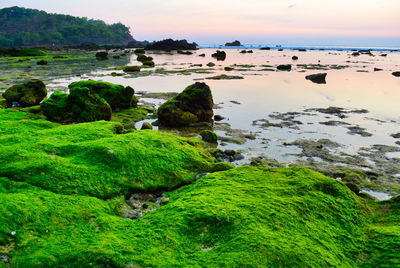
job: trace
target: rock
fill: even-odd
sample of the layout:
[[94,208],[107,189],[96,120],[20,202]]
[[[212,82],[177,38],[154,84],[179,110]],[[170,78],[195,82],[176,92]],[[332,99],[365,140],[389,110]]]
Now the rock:
[[45,84],[40,80],[34,79],[27,82],[19,84],[12,86],[5,91],[2,95],[6,102],[7,106],[11,107],[13,103],[18,103],[19,106],[26,107],[37,105],[47,96],[47,90]]
[[226,46],[242,46],[240,42],[241,41],[235,40],[237,41],[229,42],[231,43],[228,42],[224,45]]
[[221,121],[222,120],[226,118],[220,115],[215,115],[214,118],[215,121]]
[[278,65],[277,68],[279,70],[290,71],[292,67],[292,65],[290,64],[286,64],[288,65]]
[[134,89],[129,86],[125,87],[124,86],[100,81],[87,80],[85,81],[73,82],[68,86],[70,89],[74,87],[85,87],[89,88],[92,94],[94,93],[100,95],[98,96],[106,100],[113,110],[120,109],[124,109],[132,107],[136,107],[138,100],[134,94]]
[[50,120],[64,123],[77,122],[88,122],[102,120],[110,121],[112,112],[110,105],[102,98],[96,94],[92,94],[89,88],[85,87],[76,87],[78,86],[70,88],[70,95],[57,91],[52,94],[49,99],[44,100],[41,105],[41,109],[46,117]]
[[128,73],[131,72],[140,72],[140,66],[126,66],[123,70],[123,71]]
[[353,51],[352,56],[360,56],[360,53],[358,52],[354,52]]
[[106,52],[98,52],[95,54],[96,58],[96,59],[101,60],[107,60],[108,58],[108,53]]
[[145,50],[142,48],[137,48],[139,49],[135,49],[134,52],[136,54],[145,54]]
[[301,52],[306,52],[308,50],[304,49],[296,49]]
[[161,199],[160,204],[163,205],[167,204],[169,202],[169,198],[167,197],[165,197]]
[[194,53],[189,51],[184,51],[180,49],[178,50],[177,51],[178,54],[188,55],[192,55]]
[[270,50],[272,48],[268,47],[264,47],[260,48],[260,50]]
[[153,129],[152,125],[148,122],[144,122],[142,125],[141,130],[148,129]]
[[150,206],[146,203],[143,203],[142,206],[143,209],[146,209]]
[[244,54],[248,52],[246,50],[242,50],[241,49],[240,53]]
[[378,68],[376,68],[375,66],[374,71],[382,71],[384,69]]
[[293,55],[292,60],[298,60],[298,56],[294,56]]
[[204,130],[200,132],[200,135],[204,141],[212,143],[217,143],[218,139],[218,136],[212,131],[208,130]]
[[196,50],[197,48],[197,44],[195,43],[188,43],[187,40],[181,40],[165,39],[165,40],[154,42],[150,44],[145,47],[146,50],[161,50],[168,51],[181,49],[182,50]]
[[312,81],[313,83],[322,84],[326,84],[326,79],[327,73],[319,73],[315,74],[312,74],[305,77],[308,80]]
[[149,61],[153,61],[153,58],[149,56],[147,56],[143,54],[138,54],[137,59],[137,61],[144,63],[144,62]]
[[216,53],[213,53],[212,56],[213,57],[217,59],[218,61],[222,61],[226,59],[226,53],[223,51],[217,50]]
[[198,174],[195,178],[197,180],[211,173],[200,173],[202,174]]
[[392,75],[396,77],[400,77],[400,71],[395,71],[397,72],[393,72]]
[[210,62],[206,64],[208,65],[206,66],[210,67],[214,67],[216,65],[214,63]]
[[41,60],[37,62],[37,65],[47,65],[48,63],[49,62],[45,60]]
[[200,54],[197,56],[203,57],[207,56],[203,53],[201,54]]
[[158,120],[161,125],[172,127],[180,127],[189,126],[196,123],[205,122],[212,122],[213,110],[213,100],[210,88],[205,83],[197,82],[189,86],[181,93],[161,105],[158,110]]
[[235,69],[231,67],[230,67],[224,67],[225,72],[226,71],[231,71]]

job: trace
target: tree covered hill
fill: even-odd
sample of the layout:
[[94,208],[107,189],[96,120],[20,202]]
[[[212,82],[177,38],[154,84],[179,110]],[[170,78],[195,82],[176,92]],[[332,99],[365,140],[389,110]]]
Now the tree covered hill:
[[0,10],[0,47],[21,46],[42,46],[65,45],[78,45],[84,43],[95,43],[100,45],[107,44],[124,44],[133,40],[128,28],[121,23],[117,23],[109,25],[103,21],[77,17],[68,15],[50,14],[43,11],[18,7],[4,8]]

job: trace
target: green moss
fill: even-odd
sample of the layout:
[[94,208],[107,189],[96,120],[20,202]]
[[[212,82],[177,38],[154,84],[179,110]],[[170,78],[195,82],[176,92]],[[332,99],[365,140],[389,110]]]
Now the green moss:
[[143,64],[143,68],[144,68],[148,67],[146,68],[154,67],[155,65],[155,63],[151,60],[147,60],[142,62]]
[[377,210],[373,214],[380,222],[367,220],[371,214],[352,192],[339,182],[312,171],[300,168],[265,168],[241,167],[232,170],[210,174],[190,185],[169,193],[169,203],[135,221],[116,216],[124,201],[118,197],[107,202],[92,197],[59,195],[22,183],[14,182],[6,178],[0,179],[0,203],[4,210],[0,217],[0,235],[2,244],[16,243],[15,249],[10,252],[10,265],[19,267],[39,266],[156,267],[185,267],[192,266],[215,267],[323,267],[331,266],[346,267],[364,266],[369,267],[383,266],[396,267],[398,258],[399,219],[398,206],[393,202],[385,204],[369,204]]
[[139,107],[135,108],[131,108],[122,110],[118,112],[113,113],[112,116],[111,121],[118,122],[122,124],[126,130],[135,129],[135,126],[136,122],[141,121],[147,118],[148,113],[147,108]]
[[72,120],[72,114],[69,107],[68,106],[68,94],[59,91],[55,91],[49,98],[45,100],[41,103],[40,107],[43,112],[49,120],[57,122],[67,122]]
[[193,181],[196,174],[210,170],[214,160],[209,154],[199,147],[201,142],[194,138],[190,140],[154,131],[135,132],[123,135],[117,135],[124,130],[119,123],[100,121],[91,123],[59,126],[41,119],[27,121],[25,113],[1,109],[0,114],[1,135],[0,141],[0,176],[8,177],[13,180],[23,181],[60,194],[75,194],[95,196],[101,198],[107,198],[118,195],[124,195],[135,190],[151,190],[174,187],[183,183]]
[[6,49],[0,49],[0,56],[22,57],[31,56],[45,56],[46,54],[46,53],[38,49],[26,48],[14,49],[16,48],[10,48]]
[[74,82],[69,85],[70,89],[77,87],[86,87],[90,89],[91,93],[96,93],[102,98],[106,100],[113,110],[118,109],[124,109],[137,106],[138,99],[134,96],[134,89],[128,86],[124,88],[122,85],[118,85],[106,82],[89,80],[84,81]]

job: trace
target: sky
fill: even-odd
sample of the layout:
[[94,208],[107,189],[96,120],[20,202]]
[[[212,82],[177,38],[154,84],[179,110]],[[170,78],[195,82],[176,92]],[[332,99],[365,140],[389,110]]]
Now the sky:
[[51,13],[68,14],[75,16],[100,19],[110,23],[120,22],[130,27],[133,37],[137,40],[159,40],[167,38],[184,39],[202,44],[222,44],[229,41],[238,40],[245,44],[308,45],[328,45],[369,47],[382,46],[400,48],[400,20],[398,14],[400,10],[400,0],[245,0],[112,0],[78,0],[59,1],[51,0],[0,0],[0,8],[14,6],[38,9]]

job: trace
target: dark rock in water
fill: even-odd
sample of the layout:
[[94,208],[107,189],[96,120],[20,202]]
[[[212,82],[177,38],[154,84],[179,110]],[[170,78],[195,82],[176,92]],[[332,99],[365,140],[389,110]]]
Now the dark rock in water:
[[45,60],[41,60],[37,62],[37,65],[47,65],[48,63],[49,62]]
[[352,56],[360,56],[360,53],[358,52],[354,52],[353,51]]
[[152,61],[153,59],[152,57],[144,55],[145,54],[138,54],[137,59],[137,61],[142,62],[142,63],[148,61]]
[[313,83],[322,84],[326,84],[326,79],[327,73],[317,73],[319,74],[314,74],[306,76],[305,78],[308,80],[312,81]]
[[379,56],[385,57],[388,55],[386,54],[382,54]]
[[204,83],[197,82],[189,86],[181,93],[161,105],[158,110],[158,120],[161,125],[172,127],[179,127],[190,126],[197,123],[204,122],[212,122],[213,112],[213,100],[210,88]]
[[180,54],[187,55],[191,55],[194,53],[189,51],[184,51],[179,49],[178,51],[177,49],[177,53]]
[[398,133],[393,134],[389,135],[393,137],[393,138],[400,139],[400,132]]
[[180,40],[166,39],[164,40],[155,42],[150,44],[145,47],[146,50],[162,50],[166,51],[177,50],[181,49],[182,50],[196,50],[197,48],[197,44],[195,43],[188,43],[187,40]]
[[85,87],[89,88],[92,94],[98,94],[100,98],[104,98],[113,110],[118,109],[124,109],[132,107],[136,107],[138,100],[134,94],[134,89],[128,86],[126,87],[106,82],[89,80],[84,81],[74,82],[67,86],[71,89],[74,87]]
[[378,68],[376,68],[375,66],[374,71],[382,71],[384,69]]
[[278,51],[283,51],[283,49],[278,49]]
[[252,50],[248,50],[247,53],[253,53],[253,51]]
[[110,121],[112,112],[110,105],[102,98],[96,94],[92,94],[89,88],[85,87],[71,87],[69,96],[68,94],[57,91],[52,94],[49,99],[44,100],[41,104],[41,109],[46,117],[50,120],[53,121],[68,123],[73,122],[88,122],[102,120]]
[[221,121],[222,120],[226,118],[220,115],[215,115],[214,118],[215,121]]
[[231,67],[226,66],[228,67],[224,67],[225,72],[226,71],[231,71],[235,69]]
[[210,62],[206,65],[209,67],[214,67],[216,65],[214,63]]
[[140,72],[141,69],[140,66],[126,66],[123,70],[123,71],[128,73],[131,72]]
[[229,42],[231,43],[228,42],[224,45],[226,46],[241,46],[241,45],[240,41],[236,40],[237,41]]
[[141,48],[137,48],[139,49],[135,49],[134,52],[136,54],[145,54],[145,49]]
[[216,53],[213,53],[212,56],[213,57],[220,61],[222,61],[226,59],[226,53],[223,51],[217,50]]
[[244,159],[244,156],[238,152],[233,150],[225,150],[225,151],[218,149],[209,149],[210,154],[218,161],[225,161],[232,162],[238,160]]
[[241,49],[240,53],[244,54],[248,52],[246,50],[242,50]]
[[98,60],[104,60],[108,59],[108,53],[103,51],[104,52],[97,52],[95,55]]
[[272,48],[268,47],[264,47],[260,48],[260,50],[270,50]]
[[197,56],[203,57],[207,56],[203,53],[201,54],[200,54]]
[[144,122],[142,125],[141,130],[148,129],[153,129],[152,125],[148,122]]
[[288,65],[278,65],[277,68],[279,70],[290,71],[292,67],[292,65],[290,64],[286,64]]
[[200,135],[204,141],[212,143],[217,143],[218,139],[218,136],[212,131],[208,130],[204,130],[200,132]]
[[308,50],[304,49],[298,49],[298,51],[302,52],[306,52]]
[[298,57],[297,56],[293,56],[292,59],[293,60],[298,60]]
[[396,77],[400,77],[400,71],[395,71],[397,72],[393,72],[392,75]]
[[27,82],[19,84],[12,86],[5,91],[2,95],[6,102],[7,106],[12,106],[12,103],[18,103],[19,106],[26,107],[37,105],[47,96],[47,90],[45,84],[40,80],[33,79]]

